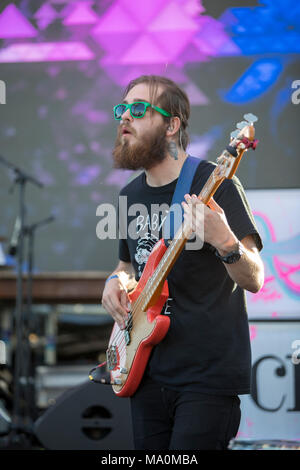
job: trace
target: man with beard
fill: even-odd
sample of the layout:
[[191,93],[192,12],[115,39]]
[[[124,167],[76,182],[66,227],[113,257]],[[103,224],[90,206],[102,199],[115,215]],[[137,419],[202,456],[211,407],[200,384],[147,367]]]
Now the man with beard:
[[[204,246],[197,250],[183,250],[168,276],[169,298],[161,314],[170,315],[170,327],[164,339],[153,349],[142,380],[131,401],[135,448],[147,450],[176,449],[226,449],[230,439],[236,435],[240,421],[240,401],[238,395],[250,393],[251,355],[244,289],[257,293],[263,283],[263,265],[259,254],[262,244],[241,184],[237,178],[224,181],[207,207],[197,197],[215,166],[208,161],[199,161],[190,191],[182,205],[185,217],[192,225],[195,233],[201,232],[196,223],[195,214],[201,210],[204,224]],[[149,213],[128,216],[128,225],[136,222],[136,236],[119,239],[119,264],[107,280],[102,297],[102,304],[122,329],[130,309],[127,293],[128,287],[122,278],[123,273],[134,274],[137,282],[146,263],[145,254],[150,252],[152,234],[154,241],[162,237],[161,231],[165,213],[157,214],[153,209],[164,205],[170,206],[178,177],[187,155],[186,151],[188,140],[187,128],[190,111],[189,101],[184,91],[171,80],[157,76],[142,76],[131,82],[126,89],[122,103],[114,107],[114,116],[120,123],[113,155],[116,168],[145,170],[121,190],[120,195],[127,197],[129,209],[134,204],[143,204]],[[153,226],[159,216],[156,233]]]

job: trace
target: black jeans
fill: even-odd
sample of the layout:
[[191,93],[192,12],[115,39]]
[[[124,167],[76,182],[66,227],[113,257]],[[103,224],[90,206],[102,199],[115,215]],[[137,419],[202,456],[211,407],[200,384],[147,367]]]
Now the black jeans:
[[235,437],[239,427],[241,414],[240,409],[240,401],[238,396],[223,396],[206,394],[195,392],[177,392],[161,386],[147,377],[141,383],[136,393],[131,398],[131,405],[135,450],[211,450],[215,449],[222,450],[227,449],[230,439]]

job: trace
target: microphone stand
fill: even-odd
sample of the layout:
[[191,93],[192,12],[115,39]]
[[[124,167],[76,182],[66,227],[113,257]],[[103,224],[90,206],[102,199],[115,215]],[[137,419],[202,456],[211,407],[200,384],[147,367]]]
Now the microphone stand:
[[24,359],[25,363],[24,368],[24,379],[27,386],[25,390],[25,402],[28,409],[27,417],[29,421],[28,424],[29,429],[32,433],[33,420],[36,418],[35,413],[35,402],[34,379],[34,367],[32,367],[30,344],[29,337],[30,333],[35,332],[34,321],[34,316],[32,313],[32,279],[34,268],[34,238],[36,229],[55,220],[55,217],[52,215],[47,218],[29,226],[24,226],[24,233],[28,238],[28,264],[27,287],[27,322],[24,326],[25,334],[25,344]]
[[20,377],[22,365],[23,341],[23,327],[24,323],[23,312],[23,268],[24,234],[26,212],[25,201],[25,188],[27,181],[41,188],[45,186],[36,179],[8,161],[0,155],[0,163],[14,171],[14,182],[19,188],[19,206],[20,228],[17,251],[17,286],[16,301],[15,316],[16,340],[14,368],[13,405],[11,427],[11,432],[8,438],[8,442],[14,446],[18,447],[22,441],[21,433],[25,431],[23,424],[22,413],[20,412],[21,392],[21,377]]

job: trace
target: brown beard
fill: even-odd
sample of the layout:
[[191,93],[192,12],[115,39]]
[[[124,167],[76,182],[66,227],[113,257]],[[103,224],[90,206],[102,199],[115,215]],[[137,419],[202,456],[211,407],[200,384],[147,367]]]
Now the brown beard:
[[[114,164],[114,168],[133,170],[143,169],[148,170],[160,163],[167,157],[167,142],[165,134],[165,125],[152,131],[151,130],[141,138],[139,138],[138,142],[134,144],[130,144],[127,139],[122,144],[121,128],[118,129],[118,134],[113,152]],[[132,135],[136,136],[133,131],[132,130]]]

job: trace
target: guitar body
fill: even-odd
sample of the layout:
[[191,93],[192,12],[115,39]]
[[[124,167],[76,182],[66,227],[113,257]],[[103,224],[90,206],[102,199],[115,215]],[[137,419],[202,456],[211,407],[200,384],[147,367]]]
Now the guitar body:
[[121,330],[116,322],[115,323],[109,340],[108,351],[112,356],[107,362],[110,370],[111,380],[114,392],[119,396],[124,397],[133,395],[139,385],[144,373],[152,348],[164,338],[169,328],[170,318],[161,314],[162,309],[169,296],[169,292],[167,280],[166,279],[162,285],[159,293],[152,299],[150,304],[146,311],[139,307],[139,299],[149,278],[154,272],[167,248],[163,239],[157,242],[149,256],[141,277],[135,289],[128,295],[134,314],[130,320],[130,324],[126,330]]

